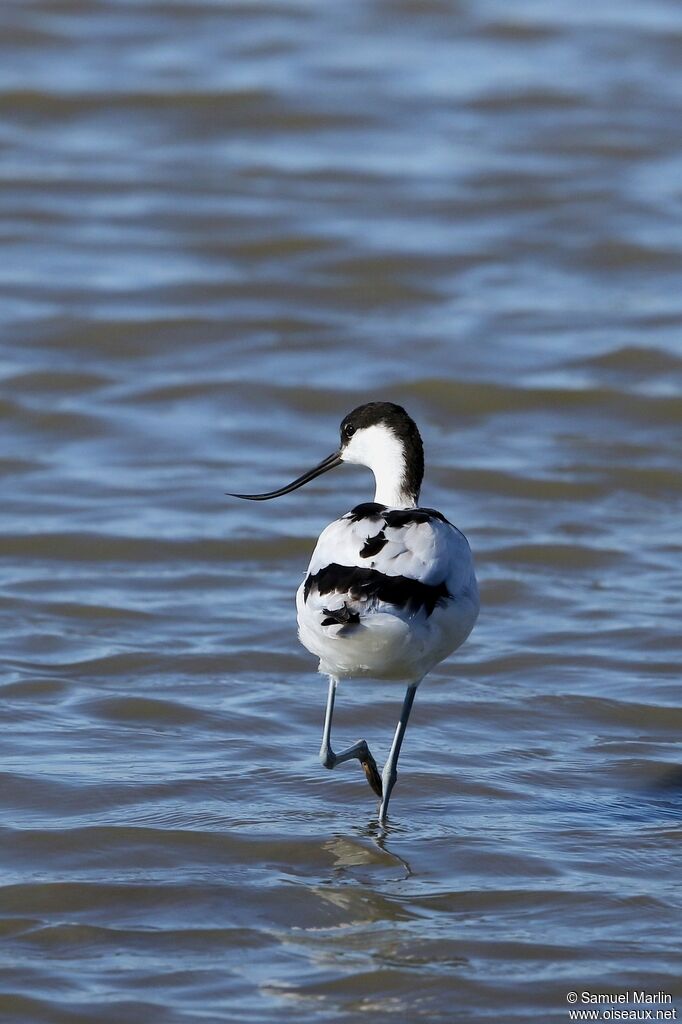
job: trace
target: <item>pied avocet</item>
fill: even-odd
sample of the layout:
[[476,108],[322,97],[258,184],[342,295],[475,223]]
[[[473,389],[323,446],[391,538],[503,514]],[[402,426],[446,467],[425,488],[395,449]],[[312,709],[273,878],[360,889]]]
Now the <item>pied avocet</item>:
[[[397,774],[397,762],[417,687],[427,673],[462,644],[472,630],[479,611],[478,590],[470,547],[464,535],[437,510],[418,506],[424,467],[422,439],[414,422],[401,406],[385,402],[369,402],[350,412],[340,424],[340,448],[314,468],[278,490],[262,494],[232,495],[251,500],[266,500],[289,493],[343,462],[364,465],[373,471],[376,486],[374,501],[360,504],[326,527],[320,535],[304,580],[296,594],[299,634],[302,644],[319,659],[319,671],[330,678],[320,761],[327,768],[358,757],[370,784],[380,799],[379,820],[384,822]],[[381,776],[365,739],[336,754],[331,748],[331,724],[338,681],[365,677],[402,682],[408,686],[391,749]]]

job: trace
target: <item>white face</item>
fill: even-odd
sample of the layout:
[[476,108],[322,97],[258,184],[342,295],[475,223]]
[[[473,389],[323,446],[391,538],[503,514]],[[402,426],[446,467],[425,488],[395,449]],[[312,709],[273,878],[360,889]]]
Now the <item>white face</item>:
[[378,424],[359,429],[345,442],[340,454],[344,461],[355,464],[361,464],[373,468],[378,463],[382,464],[388,461],[403,460],[402,446],[391,430],[383,424]]
[[405,499],[402,488],[402,483],[405,475],[406,463],[403,445],[390,428],[383,424],[376,424],[365,428],[358,429],[344,445],[340,452],[342,461],[367,466],[373,471],[376,483],[376,501],[391,507],[403,506]]

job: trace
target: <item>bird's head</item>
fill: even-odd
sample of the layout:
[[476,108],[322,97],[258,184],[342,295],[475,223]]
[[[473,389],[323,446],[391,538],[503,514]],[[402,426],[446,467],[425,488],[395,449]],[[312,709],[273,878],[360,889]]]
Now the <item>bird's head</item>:
[[391,507],[413,507],[417,504],[424,468],[423,445],[416,424],[401,406],[387,402],[370,402],[357,407],[344,418],[340,426],[340,444],[338,449],[320,463],[287,485],[275,491],[259,494],[236,494],[231,496],[252,500],[266,500],[280,496],[297,489],[322,474],[344,462],[366,466],[373,471],[376,485],[375,501]]

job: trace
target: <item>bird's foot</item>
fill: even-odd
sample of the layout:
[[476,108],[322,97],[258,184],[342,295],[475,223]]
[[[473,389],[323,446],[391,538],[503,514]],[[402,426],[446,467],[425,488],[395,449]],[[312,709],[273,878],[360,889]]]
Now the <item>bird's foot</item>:
[[366,751],[360,759],[366,777],[369,784],[377,796],[381,799],[383,798],[383,791],[382,780],[377,767],[376,762],[368,747],[366,747]]
[[341,763],[356,758],[360,761],[369,784],[380,800],[383,794],[382,781],[374,758],[365,740],[358,740],[355,744],[343,751],[335,754],[328,742],[324,742],[320,751],[320,762],[325,768],[332,769]]

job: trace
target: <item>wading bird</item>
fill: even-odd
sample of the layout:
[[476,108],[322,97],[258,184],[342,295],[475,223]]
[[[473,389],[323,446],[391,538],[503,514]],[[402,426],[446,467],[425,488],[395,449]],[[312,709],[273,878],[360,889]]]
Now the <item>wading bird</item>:
[[[259,502],[289,493],[344,462],[369,467],[375,476],[375,501],[361,503],[324,529],[318,540],[308,570],[296,598],[300,641],[319,661],[319,671],[330,678],[320,760],[329,769],[356,757],[380,800],[379,821],[384,822],[397,774],[397,763],[417,687],[428,672],[462,644],[472,630],[479,611],[478,590],[470,548],[465,536],[438,511],[418,505],[424,468],[423,443],[415,423],[401,406],[385,402],[373,402],[357,407],[341,421],[339,449],[288,485],[265,494],[231,495]],[[381,776],[365,739],[336,754],[331,747],[332,714],[339,680],[366,678],[402,682],[407,688],[391,749]]]

